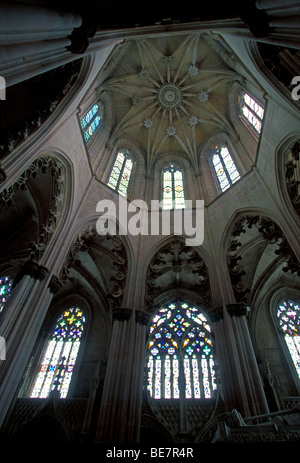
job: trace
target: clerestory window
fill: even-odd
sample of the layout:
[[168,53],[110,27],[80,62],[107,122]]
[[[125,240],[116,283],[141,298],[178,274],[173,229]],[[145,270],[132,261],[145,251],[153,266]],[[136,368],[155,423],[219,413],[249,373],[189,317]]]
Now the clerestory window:
[[148,335],[147,352],[147,390],[152,399],[198,399],[202,398],[207,399],[212,398],[217,387],[215,368],[215,359],[213,338],[211,328],[207,318],[203,312],[198,308],[181,301],[176,301],[160,309],[152,319]]
[[215,174],[217,178],[221,192],[225,191],[229,188],[237,181],[240,179],[240,175],[229,151],[227,146],[224,145],[219,147],[217,146],[211,157],[212,166],[213,166]]
[[86,114],[81,120],[81,127],[83,132],[84,138],[86,142],[89,142],[93,136],[97,128],[101,127],[103,124],[104,109],[102,105],[98,104],[94,104],[93,106]]
[[264,117],[264,109],[247,93],[243,92],[241,96],[241,104],[240,102],[242,116],[248,125],[249,123],[258,135],[261,133],[263,117]]
[[108,186],[124,196],[128,195],[127,194],[133,167],[133,161],[131,152],[127,149],[121,149],[118,153],[113,167],[110,176],[108,183]]
[[180,209],[185,207],[185,195],[183,181],[183,173],[181,169],[172,164],[168,167],[162,170],[162,191],[163,209]]
[[64,311],[57,320],[49,337],[45,346],[41,362],[39,371],[34,382],[34,386],[29,394],[31,398],[47,398],[52,391],[57,391],[61,398],[66,398],[68,393],[75,364],[79,350],[86,321],[85,317],[81,309],[77,307],[71,307]]
[[296,370],[299,380],[300,378],[300,308],[299,304],[291,300],[287,299],[280,304],[277,309],[277,319],[281,332],[283,336],[289,352],[291,360]]

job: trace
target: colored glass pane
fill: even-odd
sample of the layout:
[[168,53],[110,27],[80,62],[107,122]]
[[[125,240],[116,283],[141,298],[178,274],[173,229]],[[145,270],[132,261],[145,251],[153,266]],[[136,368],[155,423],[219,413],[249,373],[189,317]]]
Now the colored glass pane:
[[4,276],[0,278],[0,312],[2,311],[11,293],[12,287],[13,282],[11,278],[7,276]]
[[278,321],[290,354],[291,358],[296,370],[299,378],[300,378],[300,306],[293,301],[289,300],[285,300],[277,309],[277,315]]
[[117,192],[125,196],[126,196],[128,188],[133,166],[133,162],[130,156],[130,152],[127,150],[123,150],[118,153],[108,182],[108,186],[113,189],[119,191]]
[[95,104],[81,120],[81,126],[83,130],[85,141],[87,142],[90,140],[98,126],[102,125],[103,117],[103,107],[98,105],[99,104]]
[[262,126],[262,122],[264,115],[264,109],[252,98],[246,93],[243,94],[243,95],[241,107],[242,114],[253,127],[256,131],[259,135],[260,134]]
[[184,208],[185,204],[185,198],[183,182],[183,178],[182,171],[171,166],[169,169],[163,171],[163,209]]
[[[149,329],[148,352],[148,384],[147,388],[151,397],[158,398],[179,398],[181,393],[182,397],[191,398],[212,397],[212,391],[216,389],[214,365],[214,354],[211,329],[207,319],[201,310],[185,303],[178,301],[162,308],[153,318]],[[179,374],[181,360],[184,377],[184,381],[180,381]],[[186,385],[185,391],[180,390],[180,383]]]
[[228,189],[233,184],[240,179],[240,175],[231,156],[227,147],[223,146],[216,149],[212,156],[212,162],[220,187],[222,192]]
[[52,390],[57,390],[61,398],[65,398],[68,392],[71,380],[80,345],[80,341],[84,330],[85,318],[82,311],[77,307],[72,307],[64,312],[58,319],[47,344],[39,372],[30,396],[33,398],[46,398]]

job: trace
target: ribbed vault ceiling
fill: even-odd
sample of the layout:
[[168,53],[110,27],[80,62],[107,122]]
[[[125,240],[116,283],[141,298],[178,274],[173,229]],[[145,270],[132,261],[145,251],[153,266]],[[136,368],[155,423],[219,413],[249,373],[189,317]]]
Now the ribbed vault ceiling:
[[232,83],[241,80],[241,76],[229,67],[223,60],[218,52],[212,48],[204,36],[197,33],[190,35],[178,36],[174,35],[148,39],[131,40],[115,49],[100,75],[102,81],[99,86],[100,93],[108,91],[113,110],[113,127],[108,143],[112,147],[120,139],[128,137],[140,148],[145,157],[148,173],[151,169],[158,156],[177,153],[188,158],[196,170],[198,169],[198,153],[205,142],[213,133],[220,132],[235,134],[233,126],[228,118],[229,94]]

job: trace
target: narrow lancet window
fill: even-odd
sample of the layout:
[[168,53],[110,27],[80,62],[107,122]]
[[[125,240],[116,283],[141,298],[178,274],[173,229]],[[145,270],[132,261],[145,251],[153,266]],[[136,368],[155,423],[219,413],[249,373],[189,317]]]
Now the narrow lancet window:
[[163,209],[179,209],[185,207],[185,197],[183,181],[183,174],[181,169],[174,167],[174,165],[169,165],[171,166],[163,170],[162,175],[162,183]]
[[238,171],[230,153],[227,147],[224,145],[216,148],[211,158],[213,167],[218,180],[221,191],[223,192],[232,186],[234,183],[240,179],[240,175]]
[[101,126],[103,123],[103,109],[102,105],[96,104],[94,104],[94,105],[81,120],[81,127],[83,131],[85,141],[88,142],[92,137],[97,128]]
[[263,117],[264,117],[264,109],[247,93],[243,92],[241,100],[241,112],[243,116],[246,120],[255,130],[257,134],[261,133]]
[[128,188],[132,172],[133,165],[133,161],[129,150],[120,150],[117,156],[108,182],[108,186],[124,196],[127,196]]
[[297,374],[300,380],[300,305],[291,300],[284,300],[279,306],[277,310],[277,317],[281,331],[284,337],[285,342],[287,346],[290,356],[296,370]]

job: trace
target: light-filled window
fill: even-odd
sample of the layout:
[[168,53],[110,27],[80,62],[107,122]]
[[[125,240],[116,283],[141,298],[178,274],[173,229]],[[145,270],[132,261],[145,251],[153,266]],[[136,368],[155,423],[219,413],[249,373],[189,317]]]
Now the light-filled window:
[[241,112],[246,121],[251,124],[251,125],[255,130],[257,134],[261,133],[263,117],[264,117],[264,109],[247,93],[243,92],[241,99]]
[[147,390],[152,399],[178,399],[182,398],[189,399],[211,399],[217,388],[215,369],[215,361],[213,340],[211,328],[207,318],[203,312],[198,308],[181,301],[176,301],[160,309],[152,319],[147,346]]
[[13,283],[12,279],[8,276],[4,276],[0,277],[0,314],[4,308],[11,293]]
[[84,315],[80,308],[76,307],[71,307],[65,310],[57,320],[51,333],[47,341],[38,373],[29,397],[34,398],[47,398],[52,391],[57,391],[62,399],[67,397],[67,396],[75,364],[79,350],[86,320]]
[[221,190],[223,192],[240,179],[240,175],[238,171],[230,153],[227,147],[224,145],[216,148],[211,157],[212,164]]
[[171,164],[168,168],[164,169],[162,173],[162,189],[163,209],[179,209],[185,207],[185,197],[183,181],[183,174],[181,169],[176,167]]
[[277,309],[277,319],[286,344],[293,363],[300,380],[300,308],[299,304],[291,300],[286,300],[281,303]]
[[87,142],[91,139],[97,128],[102,126],[103,122],[103,106],[99,104],[94,104],[94,105],[86,114],[81,120],[81,127],[83,131],[85,141]]
[[130,150],[124,149],[118,152],[108,183],[109,187],[117,191],[121,194],[125,196],[127,195],[128,188],[132,172],[133,164],[132,156]]

